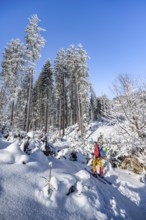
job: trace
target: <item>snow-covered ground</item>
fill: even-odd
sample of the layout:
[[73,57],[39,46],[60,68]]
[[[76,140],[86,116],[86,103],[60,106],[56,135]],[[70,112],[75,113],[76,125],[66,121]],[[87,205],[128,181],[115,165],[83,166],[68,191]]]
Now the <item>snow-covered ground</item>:
[[[31,219],[40,220],[80,220],[95,220],[112,220],[116,219],[146,220],[146,187],[145,183],[140,182],[140,176],[129,171],[111,167],[111,165],[107,160],[103,160],[104,168],[104,176],[114,184],[111,185],[107,183],[105,184],[89,174],[85,169],[91,170],[90,163],[86,164],[86,147],[81,145],[81,141],[76,135],[75,130],[70,131],[63,140],[57,140],[53,145],[55,149],[59,150],[56,156],[50,156],[46,157],[41,151],[39,146],[34,142],[31,143],[31,155],[24,154],[23,145],[19,140],[12,141],[12,143],[0,138],[0,220],[27,220]],[[111,134],[109,127],[102,127],[86,133],[86,144],[88,149],[93,147],[91,141],[96,139],[102,129],[106,135]],[[78,161],[72,161],[69,159],[72,149],[77,150],[78,148]],[[72,189],[73,192],[68,195],[65,195]]]

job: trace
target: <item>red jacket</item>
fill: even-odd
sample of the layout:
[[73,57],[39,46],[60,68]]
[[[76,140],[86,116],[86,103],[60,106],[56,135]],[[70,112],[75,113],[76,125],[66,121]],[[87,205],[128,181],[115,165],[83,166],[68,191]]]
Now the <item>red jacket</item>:
[[95,144],[94,151],[94,156],[96,157],[100,157],[100,153],[99,146],[98,144]]

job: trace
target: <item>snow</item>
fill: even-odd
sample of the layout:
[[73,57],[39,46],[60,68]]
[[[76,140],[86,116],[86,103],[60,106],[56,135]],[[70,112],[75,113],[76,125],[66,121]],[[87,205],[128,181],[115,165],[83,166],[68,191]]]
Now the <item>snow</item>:
[[[112,185],[104,184],[94,177],[89,174],[85,169],[86,167],[89,171],[92,167],[86,163],[86,151],[92,150],[92,140],[97,140],[97,138],[100,134],[102,132],[107,135],[111,135],[112,131],[115,135],[113,125],[110,130],[110,126],[103,126],[99,128],[96,127],[87,131],[86,143],[85,147],[82,143],[75,130],[73,130],[62,140],[57,139],[53,146],[55,148],[60,151],[54,156],[49,156],[47,158],[41,150],[43,143],[36,143],[32,138],[36,135],[31,131],[31,139],[30,143],[31,153],[29,154],[24,153],[22,146],[22,142],[19,140],[14,140],[11,142],[1,138],[0,141],[0,219],[5,219],[10,220],[14,219],[19,220],[27,220],[31,219],[40,220],[40,219],[47,220],[86,220],[90,219],[92,220],[127,219],[138,220],[136,219],[145,220],[146,218],[146,184],[140,181],[140,175],[131,172],[127,170],[123,170],[119,168],[112,168],[110,163],[105,159],[103,160],[104,168],[104,176],[114,184]],[[73,162],[70,158],[70,154],[73,150],[77,151],[78,160]],[[69,195],[65,195],[72,189],[73,191]],[[75,136],[77,141],[73,140]]]
[[34,138],[34,133],[35,132],[31,131],[27,133],[27,136],[31,138]]

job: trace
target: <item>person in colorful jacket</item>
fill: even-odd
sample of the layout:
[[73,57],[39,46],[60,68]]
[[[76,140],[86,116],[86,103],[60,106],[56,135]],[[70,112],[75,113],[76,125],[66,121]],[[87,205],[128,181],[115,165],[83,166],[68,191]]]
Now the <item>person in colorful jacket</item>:
[[99,146],[97,142],[94,142],[94,155],[92,169],[93,169],[93,173],[96,174],[97,172],[96,166],[98,165],[99,167],[99,174],[102,175],[103,175],[103,171],[102,160],[102,156],[100,150],[100,149],[102,146],[101,145]]

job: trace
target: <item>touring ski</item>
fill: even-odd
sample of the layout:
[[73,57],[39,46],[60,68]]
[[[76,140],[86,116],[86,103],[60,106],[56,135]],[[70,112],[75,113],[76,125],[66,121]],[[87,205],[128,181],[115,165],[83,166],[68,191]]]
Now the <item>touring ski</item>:
[[106,182],[107,183],[111,185],[112,185],[112,182],[111,182],[105,178],[105,177],[98,174],[97,174],[99,178],[100,178]]
[[86,171],[91,175],[97,179],[104,184],[106,184],[106,181],[105,183],[104,179],[101,178],[97,175],[99,174],[94,174],[85,168]]

